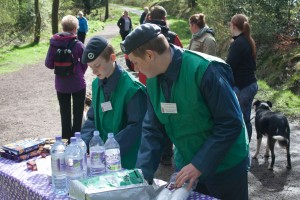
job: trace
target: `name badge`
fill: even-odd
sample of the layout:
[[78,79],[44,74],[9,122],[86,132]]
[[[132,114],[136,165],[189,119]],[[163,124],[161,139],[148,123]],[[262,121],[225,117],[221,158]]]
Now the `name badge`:
[[162,113],[166,113],[177,114],[177,108],[176,103],[161,103],[161,111]]
[[112,106],[110,101],[102,103],[101,104],[102,112],[106,112],[107,111],[112,110]]

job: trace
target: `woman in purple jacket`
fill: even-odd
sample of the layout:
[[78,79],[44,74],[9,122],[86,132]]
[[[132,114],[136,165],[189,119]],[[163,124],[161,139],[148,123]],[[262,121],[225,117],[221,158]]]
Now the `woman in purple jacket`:
[[[72,53],[74,57],[74,66],[72,74],[63,76],[56,73],[55,78],[55,87],[60,107],[61,120],[62,130],[62,137],[69,140],[74,134],[76,132],[81,130],[81,126],[83,114],[85,97],[86,91],[86,81],[85,83],[84,75],[87,69],[87,65],[81,63],[81,57],[84,50],[84,46],[82,42],[78,41],[73,43]],[[45,62],[46,67],[54,70],[55,66],[54,62],[56,53],[59,48],[67,48],[77,37],[76,33],[79,26],[77,18],[71,15],[67,15],[62,19],[61,23],[63,32],[53,35],[50,40],[50,44]],[[73,109],[71,112],[71,96],[73,101]],[[71,113],[73,113],[73,122],[72,118]]]

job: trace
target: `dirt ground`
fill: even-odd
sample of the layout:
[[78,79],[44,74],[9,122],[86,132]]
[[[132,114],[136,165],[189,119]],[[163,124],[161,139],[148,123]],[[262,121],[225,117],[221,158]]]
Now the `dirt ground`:
[[[38,64],[24,66],[20,71],[8,74],[0,75],[0,146],[14,141],[18,139],[33,137],[53,137],[60,134],[60,119],[59,108],[54,85],[54,76],[53,72],[46,68],[42,59]],[[280,149],[276,144],[276,158],[274,171],[269,171],[267,167],[270,160],[263,157],[264,149],[264,144],[258,160],[252,160],[252,165],[249,174],[249,195],[250,199],[257,200],[265,199],[272,200],[277,200],[300,199],[300,193],[299,189],[300,181],[300,160],[299,156],[300,148],[300,132],[299,119],[289,119],[291,127],[291,151],[292,169],[288,171],[285,167],[286,163],[286,154],[284,149]],[[160,166],[155,177],[168,181],[170,175],[173,171],[173,167],[168,167]],[[118,28],[114,25],[109,25],[100,34],[109,39],[118,33]],[[91,82],[94,77],[89,69],[86,74],[87,85],[87,91],[91,91]],[[251,154],[253,155],[255,151],[256,141],[256,134],[254,128],[253,138],[251,145]],[[125,66],[123,57],[119,56],[119,62]],[[264,137],[263,144],[267,141]]]

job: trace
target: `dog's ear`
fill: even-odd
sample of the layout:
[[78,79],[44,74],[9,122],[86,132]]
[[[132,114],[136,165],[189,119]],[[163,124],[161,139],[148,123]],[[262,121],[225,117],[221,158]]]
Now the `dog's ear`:
[[254,107],[258,107],[256,106],[260,105],[261,101],[260,100],[256,100],[253,104]]
[[266,101],[266,102],[269,106],[271,108],[272,107],[272,103],[270,101]]

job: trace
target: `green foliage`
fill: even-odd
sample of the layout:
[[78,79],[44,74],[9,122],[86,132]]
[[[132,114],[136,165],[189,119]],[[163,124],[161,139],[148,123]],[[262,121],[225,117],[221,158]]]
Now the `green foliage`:
[[89,31],[87,37],[90,35],[94,35],[92,34],[102,31],[104,29],[105,23],[99,20],[90,20],[88,21],[89,27]]
[[272,87],[280,90],[284,90],[289,89],[295,94],[300,95],[300,53],[299,55],[300,47],[298,46],[290,49],[286,49],[282,50],[280,47],[276,50],[272,48],[264,51],[266,52],[260,58],[258,64],[257,71],[256,73],[259,79],[263,80]]
[[189,28],[181,28],[184,27],[188,27],[188,22],[187,20],[179,19],[179,20],[175,18],[168,18],[168,21],[167,19],[170,29],[170,30],[174,31],[179,37],[183,45],[183,47],[187,47],[191,38],[191,32],[190,32]]

